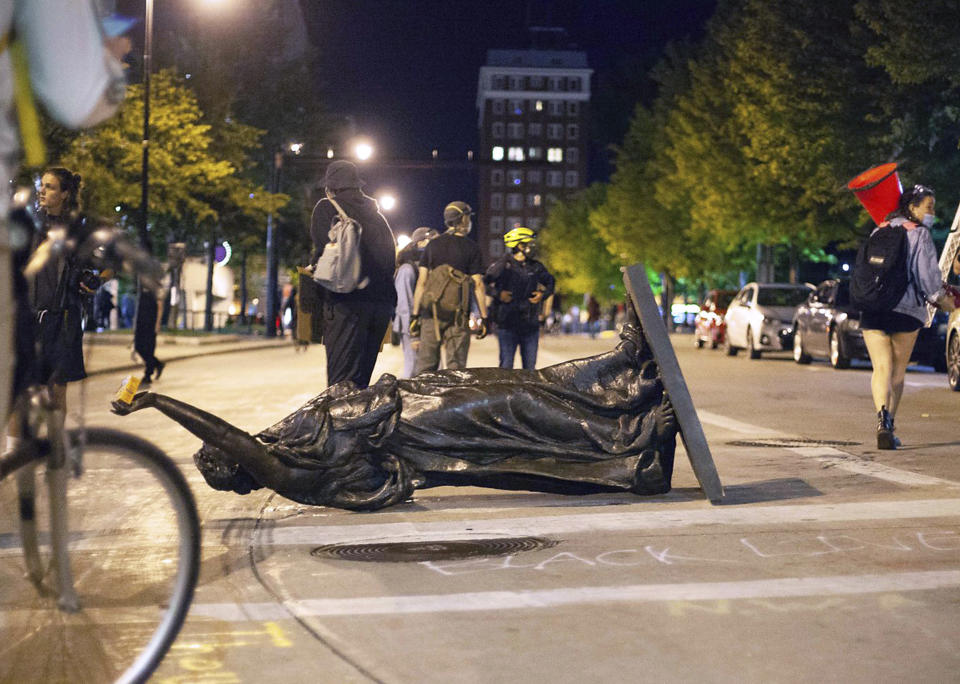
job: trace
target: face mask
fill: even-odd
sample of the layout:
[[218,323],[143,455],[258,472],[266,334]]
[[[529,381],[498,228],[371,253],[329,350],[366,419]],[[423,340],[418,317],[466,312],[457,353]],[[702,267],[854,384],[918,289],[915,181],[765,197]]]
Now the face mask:
[[928,228],[932,228],[936,220],[935,215],[931,214],[925,214],[921,222],[924,226]]

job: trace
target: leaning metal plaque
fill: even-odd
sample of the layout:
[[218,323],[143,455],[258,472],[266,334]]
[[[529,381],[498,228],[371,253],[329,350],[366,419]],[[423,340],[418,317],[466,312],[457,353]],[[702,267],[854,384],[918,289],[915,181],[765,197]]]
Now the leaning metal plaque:
[[641,323],[643,333],[652,351],[660,370],[662,381],[676,413],[682,439],[692,467],[703,492],[712,503],[718,504],[725,494],[698,416],[648,281],[646,269],[643,264],[635,264],[625,270],[624,279],[625,286]]

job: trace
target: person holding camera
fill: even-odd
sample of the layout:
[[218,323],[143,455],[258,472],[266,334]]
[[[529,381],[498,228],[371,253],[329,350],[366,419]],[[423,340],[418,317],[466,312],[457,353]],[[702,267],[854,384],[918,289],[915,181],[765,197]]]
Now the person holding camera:
[[[36,323],[37,356],[36,381],[51,386],[56,405],[65,407],[66,383],[86,378],[82,346],[83,329],[82,322],[84,308],[101,284],[99,276],[81,265],[73,254],[60,254],[48,260],[44,267],[28,281],[30,306]],[[50,167],[43,173],[38,197],[40,229],[34,240],[35,249],[54,231],[64,231],[67,238],[76,238],[79,243],[88,229],[86,219],[80,212],[80,176],[63,167]]]

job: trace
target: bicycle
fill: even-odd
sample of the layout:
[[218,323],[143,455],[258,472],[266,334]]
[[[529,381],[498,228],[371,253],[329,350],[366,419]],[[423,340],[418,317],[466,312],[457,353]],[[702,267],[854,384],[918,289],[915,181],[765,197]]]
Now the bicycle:
[[[197,583],[200,558],[200,526],[195,501],[183,474],[169,456],[148,441],[124,432],[103,428],[64,429],[64,410],[56,409],[46,387],[32,387],[17,399],[21,429],[20,446],[0,459],[0,627],[4,636],[0,646],[0,681],[102,681],[143,682],[156,669],[182,627]],[[101,236],[91,249],[103,259],[113,258],[142,274],[150,269],[143,253],[113,237],[112,245]],[[37,486],[37,470],[43,469],[47,486]],[[104,502],[104,493],[120,495]],[[25,579],[19,555],[27,565]]]

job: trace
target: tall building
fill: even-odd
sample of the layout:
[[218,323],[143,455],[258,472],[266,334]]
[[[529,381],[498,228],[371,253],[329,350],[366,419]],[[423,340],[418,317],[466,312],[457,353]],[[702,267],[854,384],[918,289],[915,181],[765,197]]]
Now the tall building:
[[478,186],[479,200],[476,229],[479,244],[487,264],[504,253],[502,235],[517,223],[539,231],[550,204],[583,188],[586,183],[588,125],[591,69],[587,67],[586,53],[566,50],[489,50],[486,65],[480,69],[477,99],[479,114]]

